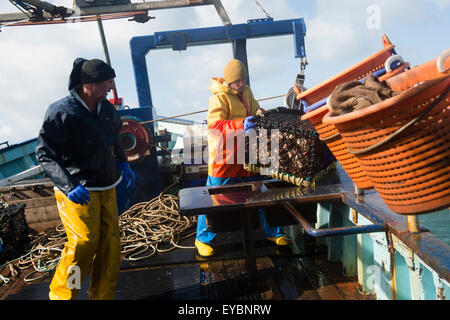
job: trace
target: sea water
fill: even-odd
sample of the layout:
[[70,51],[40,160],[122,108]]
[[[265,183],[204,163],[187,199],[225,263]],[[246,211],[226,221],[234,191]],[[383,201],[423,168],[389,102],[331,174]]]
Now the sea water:
[[419,215],[419,224],[427,229],[434,235],[439,239],[446,243],[450,246],[450,208],[431,213],[422,215]]

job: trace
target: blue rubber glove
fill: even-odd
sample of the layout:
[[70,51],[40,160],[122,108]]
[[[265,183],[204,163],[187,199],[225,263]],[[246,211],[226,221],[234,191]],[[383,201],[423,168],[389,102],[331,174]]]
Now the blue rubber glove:
[[256,127],[254,123],[252,121],[254,118],[254,116],[250,116],[246,118],[245,118],[243,126],[244,128],[245,133],[248,134],[249,132],[249,130],[254,129]]
[[134,188],[135,184],[135,176],[133,172],[130,167],[128,162],[117,162],[117,166],[122,172],[122,176],[126,183],[127,187],[127,189],[131,189]]
[[87,205],[90,200],[89,193],[89,191],[82,185],[80,184],[77,186],[68,193],[68,198],[73,202],[77,204],[83,205]]

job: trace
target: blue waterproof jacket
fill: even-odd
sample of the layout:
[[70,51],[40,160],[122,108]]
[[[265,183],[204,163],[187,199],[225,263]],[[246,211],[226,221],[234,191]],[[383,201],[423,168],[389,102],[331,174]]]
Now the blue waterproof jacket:
[[[110,186],[117,182],[120,177],[120,173],[116,167],[115,161],[124,162],[126,158],[119,140],[119,130],[122,124],[119,114],[108,100],[103,99],[98,115],[86,109],[74,96],[70,95],[51,104],[45,114],[43,123],[38,136],[35,153],[40,164],[57,188],[67,194],[80,183],[87,188],[100,188]],[[80,84],[80,73],[82,63],[86,60],[78,58],[74,63],[74,67],[69,80],[69,89],[76,89]]]

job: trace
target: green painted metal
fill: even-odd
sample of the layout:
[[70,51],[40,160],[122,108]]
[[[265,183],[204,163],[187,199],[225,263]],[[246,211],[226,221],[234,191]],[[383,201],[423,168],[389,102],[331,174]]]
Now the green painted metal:
[[[322,229],[329,228],[329,220],[330,216],[331,204],[327,203],[317,203],[317,219],[316,226],[315,224],[316,229]],[[325,238],[317,238],[317,244],[320,245],[326,245],[327,243],[327,239]]]
[[[325,242],[328,247],[328,258],[333,261],[341,261],[343,265],[345,274],[349,276],[356,276],[363,292],[370,294],[375,293],[378,300],[448,300],[450,295],[450,285],[440,277],[438,273],[433,270],[420,259],[414,251],[392,234],[389,241],[386,233],[377,233],[350,235],[326,238]],[[316,228],[345,227],[357,225],[361,226],[373,223],[359,212],[355,217],[351,208],[342,203],[318,203]],[[353,221],[356,217],[357,223]]]
[[[343,240],[343,236],[336,236],[327,238],[328,250],[328,261],[338,261],[342,260]],[[340,210],[341,208],[333,204],[330,211],[329,224],[329,228],[335,228],[343,226],[343,216]]]
[[358,235],[357,246],[358,276],[358,280],[363,292],[370,294],[375,293],[376,269],[373,267],[374,265],[373,242],[369,235],[365,234],[360,234],[362,235]]
[[37,139],[32,139],[23,142],[19,144],[12,145],[6,148],[0,149],[0,180],[4,179],[31,168],[39,164],[35,156],[34,152],[37,141]]
[[420,265],[421,273],[421,277],[423,292],[423,298],[426,300],[435,300],[437,299],[436,288],[434,284],[433,275],[431,271],[426,267],[422,264]]
[[396,250],[394,257],[395,265],[395,276],[396,300],[409,300],[412,298],[411,291],[411,285],[410,270],[407,265],[405,258]]

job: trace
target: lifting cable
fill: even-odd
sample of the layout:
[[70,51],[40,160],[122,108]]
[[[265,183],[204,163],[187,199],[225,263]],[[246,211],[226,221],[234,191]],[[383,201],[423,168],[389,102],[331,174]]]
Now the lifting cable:
[[[202,110],[188,113],[178,115],[151,120],[139,122],[139,124],[143,124],[157,122],[171,119],[176,118],[178,118],[195,114],[207,112],[208,110],[209,109],[204,109],[206,110]],[[273,96],[269,97],[256,100],[258,101],[262,101],[274,99],[287,96],[284,94],[282,95]]]
[[266,16],[268,18],[272,18],[270,15],[262,6],[257,0],[254,0],[257,5],[259,6]]

